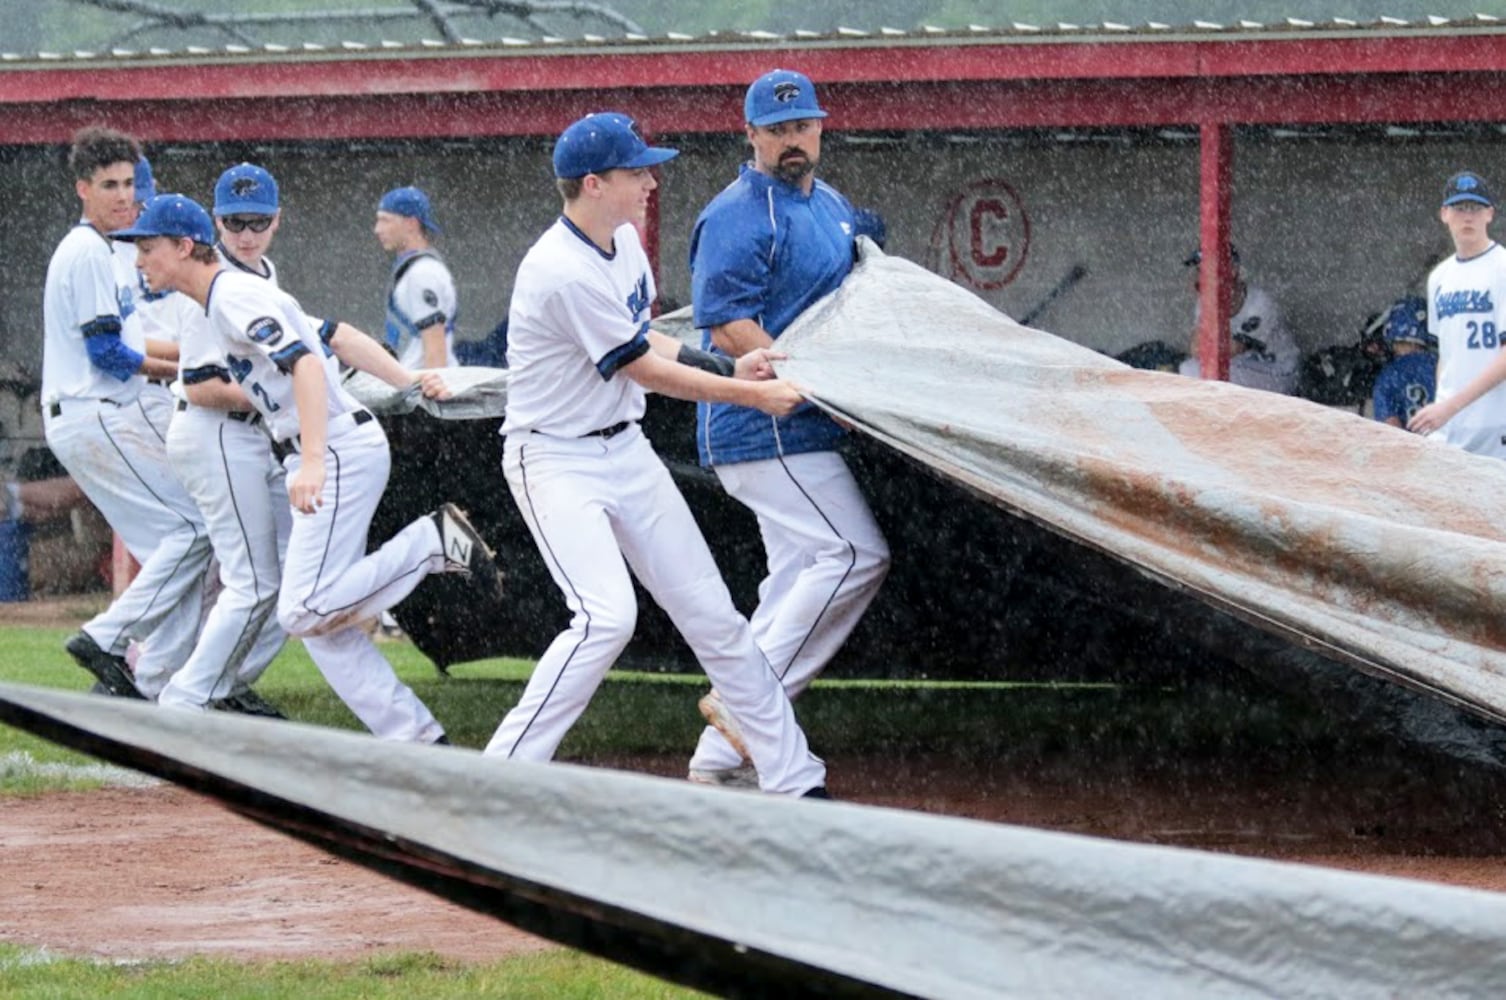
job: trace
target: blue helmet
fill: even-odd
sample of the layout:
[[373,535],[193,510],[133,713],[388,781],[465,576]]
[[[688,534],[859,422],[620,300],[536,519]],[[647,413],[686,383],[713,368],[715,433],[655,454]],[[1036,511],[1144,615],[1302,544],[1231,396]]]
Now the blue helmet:
[[1384,337],[1388,343],[1408,342],[1422,345],[1431,349],[1437,349],[1438,337],[1429,333],[1427,327],[1427,305],[1423,297],[1409,296],[1399,300],[1392,305],[1387,315],[1384,328]]

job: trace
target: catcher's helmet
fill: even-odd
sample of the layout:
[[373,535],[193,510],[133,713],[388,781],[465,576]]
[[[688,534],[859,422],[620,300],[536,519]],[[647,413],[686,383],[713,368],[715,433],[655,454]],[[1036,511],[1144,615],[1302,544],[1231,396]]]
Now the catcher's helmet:
[[1427,327],[1427,307],[1424,299],[1417,296],[1408,296],[1399,300],[1392,305],[1387,315],[1384,328],[1384,337],[1388,343],[1409,342],[1436,349],[1438,342],[1437,337],[1429,333]]

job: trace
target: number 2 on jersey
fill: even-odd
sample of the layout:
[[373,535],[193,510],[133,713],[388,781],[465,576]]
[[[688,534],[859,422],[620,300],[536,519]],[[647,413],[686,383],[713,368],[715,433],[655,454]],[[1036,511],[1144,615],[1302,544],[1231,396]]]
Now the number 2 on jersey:
[[[227,360],[229,369],[237,382],[244,385],[247,377],[252,372],[252,365],[249,360],[233,356],[229,356]],[[258,382],[252,382],[248,389],[248,393],[259,397],[265,404],[265,412],[274,412],[280,409],[280,405],[272,400],[262,385]]]

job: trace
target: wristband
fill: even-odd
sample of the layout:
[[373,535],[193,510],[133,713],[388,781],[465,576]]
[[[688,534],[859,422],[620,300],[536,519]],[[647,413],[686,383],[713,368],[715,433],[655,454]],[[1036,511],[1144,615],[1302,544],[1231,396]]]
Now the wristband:
[[733,377],[735,370],[735,362],[730,358],[693,348],[682,343],[676,357],[677,362],[725,377]]

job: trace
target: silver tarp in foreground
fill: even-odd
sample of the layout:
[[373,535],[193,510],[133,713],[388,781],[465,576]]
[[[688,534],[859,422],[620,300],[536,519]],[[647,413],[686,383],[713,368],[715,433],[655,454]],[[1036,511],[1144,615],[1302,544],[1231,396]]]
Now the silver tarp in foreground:
[[133,702],[0,684],[0,720],[202,791],[259,821],[528,930],[703,989],[733,995],[917,995],[931,997],[1101,997],[1498,996],[1506,975],[1506,895],[846,804],[770,797],[600,769],[496,761],[467,750],[386,743],[348,732],[224,715],[181,713]]
[[1443,695],[1497,721],[1506,718],[1506,463],[1473,456],[1355,415],[1291,397],[1130,367],[1057,337],[1021,326],[968,292],[909,262],[870,251],[840,289],[805,312],[779,341],[792,357],[779,368],[825,407],[866,432],[995,502],[1259,625],[1377,674]]

